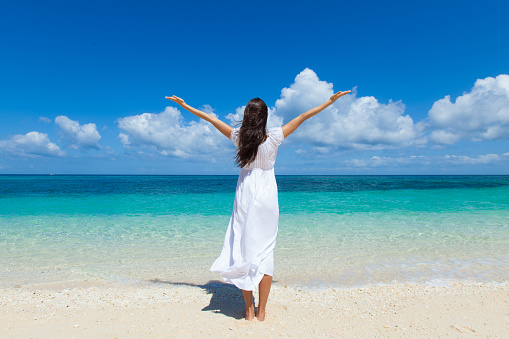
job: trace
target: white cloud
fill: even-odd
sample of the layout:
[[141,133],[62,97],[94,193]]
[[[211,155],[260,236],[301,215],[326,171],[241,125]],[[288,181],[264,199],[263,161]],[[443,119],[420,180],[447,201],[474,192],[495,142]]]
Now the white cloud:
[[0,150],[14,155],[27,157],[42,156],[51,156],[60,157],[66,154],[55,144],[50,141],[47,134],[33,131],[23,135],[15,135],[9,139],[0,141]]
[[[302,157],[329,157],[339,149],[374,150],[404,148],[412,146],[421,147],[431,144],[432,149],[455,143],[463,139],[476,140],[509,138],[509,75],[501,75],[495,78],[488,78],[476,81],[472,91],[461,96],[453,104],[448,96],[435,102],[426,119],[416,123],[405,111],[405,106],[401,101],[382,103],[372,96],[358,97],[356,89],[302,125],[286,142],[296,144],[296,154]],[[119,138],[125,148],[142,153],[153,147],[160,154],[185,158],[200,157],[213,159],[217,155],[223,155],[233,150],[230,142],[211,125],[203,120],[187,122],[177,108],[167,107],[162,113],[145,113],[118,119]],[[298,74],[291,86],[281,89],[281,96],[269,110],[268,127],[280,126],[309,109],[323,103],[334,93],[333,84],[320,80],[314,71],[307,68]],[[428,166],[432,161],[448,163],[493,161],[495,158],[473,158],[469,160],[459,157],[428,157],[416,156],[408,158],[376,157],[368,159],[353,160],[347,165],[357,167],[375,167],[421,163]],[[242,121],[245,105],[225,116],[233,127]],[[206,104],[201,110],[214,114],[212,108]]]
[[[404,114],[405,106],[400,102],[379,103],[377,99],[371,96],[367,97],[357,97],[355,89],[352,93],[341,98],[325,110],[306,122],[292,135],[292,139],[302,142],[329,147],[351,149],[378,149],[403,147],[411,145],[417,135],[416,128],[411,117]],[[286,123],[295,117],[311,108],[324,103],[334,93],[333,84],[325,81],[320,81],[315,72],[307,68],[295,78],[294,83],[281,91],[281,98],[276,101],[274,114]]]
[[449,155],[444,155],[445,162],[458,165],[468,165],[489,164],[494,163],[500,161],[500,156],[496,154],[488,154],[484,155],[480,155],[476,157],[463,156]]
[[369,158],[345,160],[343,163],[348,167],[365,168],[388,167],[396,167],[404,165],[427,166],[431,165],[435,166],[450,165],[483,165],[495,163],[502,161],[506,154],[501,155],[493,154],[486,154],[474,157],[453,155],[435,156],[413,155],[406,157],[383,157],[373,156]]
[[449,145],[458,142],[461,138],[461,136],[453,132],[445,130],[436,130],[431,132],[430,137],[432,141],[438,144],[447,145]]
[[242,123],[244,112],[246,106],[242,106],[237,108],[235,114],[231,113],[229,113],[226,117],[229,121],[230,119],[230,124],[231,126],[235,126],[240,123]]
[[129,136],[123,133],[119,133],[119,138],[121,142],[124,147],[129,148],[130,145]]
[[396,166],[404,164],[408,164],[412,162],[425,160],[423,158],[419,157],[412,156],[407,158],[399,157],[385,157],[374,156],[364,159],[357,159],[345,160],[344,164],[350,167],[370,168],[375,167],[381,167]]
[[428,116],[428,122],[432,131],[430,135],[431,141],[440,144],[451,144],[463,139],[474,141],[509,139],[509,75],[501,74],[495,78],[491,77],[477,80],[470,92],[464,94],[458,97],[454,103],[451,100],[450,96],[446,96],[433,104]]
[[43,116],[39,117],[38,122],[50,123],[51,121],[52,120],[46,117],[41,117]]
[[[185,158],[196,157],[201,157],[212,158],[216,155],[224,154],[228,144],[232,144],[214,127],[209,123],[203,120],[198,122],[192,121],[188,123],[183,120],[183,116],[177,108],[171,107],[167,107],[164,111],[158,114],[150,113],[145,113],[138,115],[121,118],[117,120],[118,126],[123,132],[118,135],[124,147],[131,148],[136,146],[141,147],[153,147],[161,154]],[[203,108],[213,114],[210,106]]]
[[60,127],[63,132],[65,137],[69,140],[71,148],[76,149],[88,150],[89,149],[100,149],[101,147],[99,144],[101,137],[97,129],[96,124],[92,123],[80,125],[78,121],[74,121],[65,116],[59,116],[55,118],[55,123]]

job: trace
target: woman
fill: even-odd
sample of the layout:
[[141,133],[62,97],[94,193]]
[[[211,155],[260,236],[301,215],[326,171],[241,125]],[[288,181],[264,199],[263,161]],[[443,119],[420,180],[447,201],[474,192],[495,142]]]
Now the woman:
[[237,149],[236,164],[242,169],[238,179],[232,216],[230,220],[221,254],[211,267],[211,271],[220,273],[225,281],[242,289],[246,308],[246,320],[254,320],[255,310],[253,303],[252,291],[259,287],[259,301],[256,316],[259,321],[263,321],[265,317],[265,309],[272,281],[273,269],[273,251],[278,228],[279,209],[274,169],[278,146],[306,120],[319,113],[349,91],[340,91],[332,96],[324,103],[303,113],[282,127],[266,129],[268,110],[266,104],[259,98],[252,99],[246,106],[241,127],[235,129],[211,115],[187,105],[184,100],[176,96],[166,98],[175,102],[193,114],[209,122],[223,134],[232,140]]

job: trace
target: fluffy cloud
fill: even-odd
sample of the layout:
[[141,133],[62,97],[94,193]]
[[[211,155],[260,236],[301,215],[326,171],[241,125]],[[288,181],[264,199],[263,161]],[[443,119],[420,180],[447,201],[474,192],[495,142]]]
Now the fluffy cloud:
[[[154,147],[160,154],[185,158],[196,157],[201,157],[212,158],[211,154],[215,155],[224,154],[225,150],[231,143],[227,143],[227,139],[209,123],[203,120],[198,122],[192,121],[188,123],[183,120],[183,117],[179,110],[173,107],[167,107],[164,111],[158,114],[150,113],[145,113],[138,115],[121,118],[117,120],[118,126],[123,132],[118,135],[125,148],[140,147]],[[209,105],[203,109],[209,113],[213,114]]]
[[88,150],[89,149],[100,149],[101,147],[99,144],[101,137],[94,123],[80,125],[78,121],[74,121],[65,116],[59,116],[55,118],[55,122],[60,128],[63,132],[64,136],[69,140],[71,148],[76,149]]
[[494,78],[490,77],[476,81],[471,91],[460,96],[453,103],[449,95],[435,102],[429,112],[428,122],[432,130],[430,137],[431,141],[440,144],[451,144],[463,139],[478,141],[485,139],[492,140],[509,139],[509,75],[502,74]]
[[[499,75],[498,77],[478,80],[471,91],[461,96],[453,103],[449,96],[435,102],[426,119],[417,123],[406,113],[402,101],[382,103],[372,96],[359,97],[355,89],[319,114],[306,122],[289,138],[289,143],[297,144],[296,153],[302,157],[328,157],[339,149],[370,150],[393,149],[414,146],[424,146],[429,142],[441,145],[452,144],[464,139],[473,140],[509,138],[509,75]],[[186,122],[178,109],[168,106],[162,113],[145,113],[118,119],[119,137],[124,147],[143,149],[152,148],[161,154],[186,158],[201,157],[213,159],[212,155],[223,155],[232,150],[231,144],[211,125],[203,120]],[[334,93],[333,84],[320,80],[314,71],[307,68],[297,75],[291,86],[282,89],[280,97],[269,110],[268,127],[280,126],[303,112],[324,102]],[[402,165],[416,163],[429,164],[431,160],[452,163],[468,162],[481,164],[484,158],[464,158],[452,156],[448,158],[433,159],[417,156],[413,158],[387,158],[375,156],[369,159],[352,160],[349,166],[358,167],[377,167],[398,163]],[[226,116],[232,126],[243,120],[244,105]],[[213,114],[209,105],[203,109]]]
[[[400,102],[379,103],[377,99],[371,96],[358,98],[354,90],[352,93],[341,98],[332,105],[316,116],[309,120],[298,129],[293,137],[295,140],[321,146],[349,149],[377,149],[403,147],[411,145],[418,133],[411,117],[404,114],[405,106]],[[332,83],[320,81],[317,75],[311,69],[306,69],[295,77],[294,83],[281,91],[281,98],[277,100],[274,109],[274,115],[284,122],[288,122],[299,114],[326,101],[334,92]]]
[[15,135],[8,140],[4,140],[0,141],[0,150],[13,155],[28,157],[41,156],[51,156],[60,157],[66,154],[55,144],[50,141],[47,134],[33,131],[23,135]]

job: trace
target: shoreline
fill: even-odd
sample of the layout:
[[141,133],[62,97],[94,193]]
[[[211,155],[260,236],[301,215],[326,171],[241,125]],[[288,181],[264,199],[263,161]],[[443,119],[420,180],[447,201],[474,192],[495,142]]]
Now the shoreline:
[[90,337],[100,335],[110,337],[138,337],[142,336],[169,337],[193,337],[206,335],[238,338],[251,335],[311,337],[315,336],[336,337],[389,337],[393,338],[433,336],[469,337],[473,335],[483,337],[502,337],[509,333],[509,284],[475,284],[455,283],[448,287],[407,284],[383,285],[358,288],[316,290],[310,291],[274,283],[269,298],[266,322],[244,321],[243,316],[244,306],[241,292],[235,287],[215,280],[203,285],[158,281],[141,285],[125,285],[98,280],[45,284],[0,289],[0,337]]

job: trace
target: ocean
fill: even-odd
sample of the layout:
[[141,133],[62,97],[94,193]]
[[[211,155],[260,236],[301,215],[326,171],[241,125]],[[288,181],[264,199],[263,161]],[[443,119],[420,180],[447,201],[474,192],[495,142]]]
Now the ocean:
[[[408,283],[444,286],[455,282],[507,284],[509,277],[509,176],[277,176],[280,209],[279,232],[274,256],[275,264],[274,280],[281,284],[303,288],[347,288],[385,284]],[[5,175],[0,177],[0,287],[97,279],[126,284],[140,284],[161,281],[201,284],[220,279],[219,275],[209,272],[209,267],[220,252],[232,209],[237,176],[82,176],[60,175],[51,176]]]

